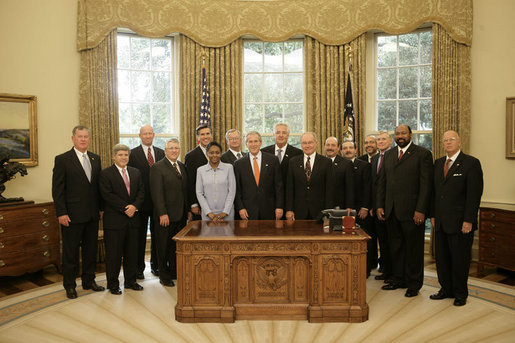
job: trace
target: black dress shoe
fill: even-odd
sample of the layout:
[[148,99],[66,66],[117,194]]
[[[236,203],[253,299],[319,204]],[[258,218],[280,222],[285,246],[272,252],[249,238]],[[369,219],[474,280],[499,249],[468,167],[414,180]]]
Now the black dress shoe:
[[377,275],[373,278],[375,278],[375,280],[385,280],[389,277],[385,274],[379,274],[381,275]]
[[165,286],[170,287],[174,287],[175,285],[173,281],[172,280],[168,281],[160,280],[160,283]]
[[116,295],[121,295],[122,293],[121,289],[118,287],[114,288],[112,288],[110,289],[110,293]]
[[466,303],[466,298],[455,298],[454,302],[454,306],[464,306]]
[[76,291],[75,288],[67,288],[65,289],[67,298],[72,299],[78,298],[76,297],[78,296]]
[[84,290],[90,290],[90,289],[96,292],[104,291],[105,289],[105,287],[99,285],[94,281],[93,281],[88,285],[84,285],[82,286]]
[[394,282],[390,283],[389,283],[381,287],[384,290],[394,290],[400,288],[405,288],[405,285],[401,283],[397,283]]
[[159,271],[156,269],[152,269],[151,272],[153,275],[158,276],[159,276]]
[[145,273],[140,273],[136,274],[136,279],[145,279],[144,274]]
[[405,297],[414,297],[418,295],[419,294],[418,290],[407,289],[406,294],[405,292]]
[[437,293],[430,295],[430,297],[429,298],[433,300],[439,300],[447,298],[452,298],[452,296],[448,296],[441,288]]
[[140,291],[144,289],[143,286],[139,285],[139,284],[135,282],[131,285],[125,285],[124,288],[127,289],[131,289],[136,291]]

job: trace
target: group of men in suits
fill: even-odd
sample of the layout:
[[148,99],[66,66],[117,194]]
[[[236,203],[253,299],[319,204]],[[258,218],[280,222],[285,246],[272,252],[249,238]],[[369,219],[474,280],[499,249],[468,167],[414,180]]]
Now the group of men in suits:
[[[257,131],[249,132],[244,139],[248,153],[242,153],[242,138],[239,131],[232,129],[225,134],[229,149],[222,155],[222,161],[233,164],[237,186],[235,206],[240,219],[317,219],[323,209],[337,207],[356,210],[358,224],[379,241],[382,274],[375,277],[385,280],[384,290],[407,288],[405,296],[415,297],[422,286],[425,219],[430,215],[435,226],[436,257],[439,279],[442,289],[430,299],[455,298],[455,306],[466,304],[468,269],[473,232],[477,227],[477,213],[482,190],[482,171],[478,160],[461,152],[459,136],[455,131],[445,132],[443,144],[448,156],[437,160],[433,167],[431,152],[413,143],[411,127],[400,124],[395,131],[395,147],[391,148],[392,140],[386,131],[376,136],[367,136],[364,155],[357,158],[355,142],[344,142],[340,145],[336,137],[327,138],[324,145],[326,157],[317,153],[318,139],[314,133],[306,132],[300,137],[301,150],[288,144],[289,126],[280,122],[274,128],[275,144],[262,148],[262,137]],[[155,134],[149,125],[140,129],[141,144],[130,152],[126,146],[116,145],[113,149],[114,165],[100,172],[100,157],[88,151],[89,130],[82,126],[74,127],[72,138],[74,146],[70,151],[56,157],[52,190],[58,218],[63,228],[63,284],[69,298],[76,298],[75,279],[79,268],[78,251],[82,247],[82,285],[84,289],[105,290],[94,281],[98,224],[103,212],[107,259],[106,263],[108,286],[112,294],[120,294],[118,279],[122,257],[124,266],[125,288],[142,289],[136,280],[144,277],[144,246],[149,219],[152,232],[151,268],[164,286],[173,286],[176,275],[175,242],[171,239],[186,223],[201,214],[195,191],[197,168],[208,163],[206,147],[213,139],[210,126],[201,125],[195,130],[199,145],[187,153],[184,165],[179,161],[180,143],[175,138],[167,141],[164,151],[151,145]],[[377,265],[377,243],[371,239],[369,245],[367,273]]]

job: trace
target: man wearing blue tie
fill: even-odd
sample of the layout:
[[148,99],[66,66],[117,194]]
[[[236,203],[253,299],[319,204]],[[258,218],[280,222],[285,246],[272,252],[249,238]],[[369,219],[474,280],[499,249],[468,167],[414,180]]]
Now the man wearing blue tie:
[[95,283],[95,273],[98,237],[99,220],[102,214],[98,183],[99,175],[101,168],[100,156],[87,151],[90,140],[89,129],[84,126],[76,126],[72,131],[73,148],[63,154],[56,156],[53,172],[52,185],[52,193],[57,217],[62,229],[62,248],[63,284],[68,298],[72,299],[77,298],[76,285],[76,280],[79,270],[79,253],[80,247],[82,254],[82,286],[84,290],[102,291],[106,288]]

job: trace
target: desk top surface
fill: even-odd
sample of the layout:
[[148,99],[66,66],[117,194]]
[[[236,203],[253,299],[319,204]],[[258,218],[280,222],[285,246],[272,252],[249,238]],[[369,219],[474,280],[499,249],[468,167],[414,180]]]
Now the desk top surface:
[[327,240],[355,240],[359,241],[369,239],[368,235],[361,229],[349,229],[342,231],[335,231],[328,229],[324,229],[323,225],[311,220],[298,220],[294,221],[284,220],[251,220],[245,221],[243,220],[215,223],[211,221],[195,221],[191,222],[174,237],[175,240],[180,241],[215,240],[255,240],[288,241],[294,240],[298,241]]

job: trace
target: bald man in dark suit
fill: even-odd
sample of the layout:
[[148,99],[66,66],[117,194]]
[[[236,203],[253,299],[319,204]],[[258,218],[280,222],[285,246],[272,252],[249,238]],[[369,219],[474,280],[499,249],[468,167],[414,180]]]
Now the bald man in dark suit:
[[431,199],[433,170],[432,156],[430,151],[413,143],[411,128],[407,125],[399,125],[395,131],[395,139],[397,147],[390,149],[385,153],[383,166],[379,175],[377,198],[377,214],[379,219],[387,221],[389,244],[393,265],[393,271],[392,282],[381,288],[385,290],[394,290],[398,288],[408,288],[404,296],[409,297],[417,296],[423,284],[425,219],[428,213]]
[[458,133],[452,130],[444,133],[443,140],[443,146],[447,155],[436,160],[434,167],[434,186],[432,214],[431,221],[435,228],[435,253],[438,278],[441,288],[437,293],[429,297],[435,300],[455,297],[454,306],[465,306],[468,295],[467,281],[471,256],[471,249],[474,237],[474,232],[477,228],[477,218],[483,187],[483,175],[481,165],[479,160],[460,151],[461,142]]

